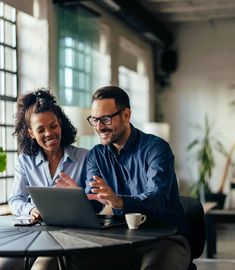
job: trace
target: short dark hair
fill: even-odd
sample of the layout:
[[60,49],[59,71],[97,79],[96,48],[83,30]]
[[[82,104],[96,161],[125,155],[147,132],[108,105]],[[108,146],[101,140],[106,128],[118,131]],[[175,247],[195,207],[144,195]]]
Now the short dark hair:
[[13,135],[17,136],[18,146],[18,151],[24,153],[28,155],[35,155],[39,152],[40,147],[37,142],[30,137],[28,133],[28,128],[30,128],[30,118],[33,113],[37,114],[38,113],[52,111],[57,117],[60,122],[61,128],[61,146],[63,147],[72,144],[75,140],[77,132],[76,128],[72,124],[71,122],[65,114],[60,106],[56,104],[56,100],[54,95],[47,89],[41,88],[34,92],[29,93],[25,95],[19,97],[17,101],[17,111],[15,117],[15,129]]
[[109,99],[114,99],[115,101],[116,106],[118,110],[125,108],[130,108],[130,102],[128,94],[122,89],[120,87],[114,86],[107,86],[100,88],[93,94],[92,98],[92,102],[96,100]]

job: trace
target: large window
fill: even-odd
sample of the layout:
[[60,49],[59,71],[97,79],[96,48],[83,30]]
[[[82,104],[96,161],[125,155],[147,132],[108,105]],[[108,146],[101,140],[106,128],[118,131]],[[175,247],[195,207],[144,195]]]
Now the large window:
[[[95,85],[94,74],[98,72],[100,67],[96,65],[97,59],[96,51],[98,51],[99,45],[99,31],[97,25],[97,16],[80,6],[70,7],[61,6],[63,7],[58,7],[57,19],[58,23],[58,64],[59,72],[58,76],[59,80],[59,96],[61,105],[72,106],[77,106],[83,108],[90,107],[91,95]],[[97,68],[94,73],[95,66]]]
[[146,64],[146,55],[144,50],[131,41],[126,38],[121,36],[119,39],[119,48],[120,46],[119,55],[119,66],[118,70],[119,78],[119,86],[128,92],[130,99],[132,115],[131,116],[131,121],[136,128],[143,129],[143,124],[149,121],[150,110],[149,105],[149,94],[150,96],[149,81],[148,74]]
[[60,55],[59,59],[60,63],[59,83],[60,93],[60,100],[63,105],[76,105],[80,107],[87,107],[90,101],[91,81],[90,82],[91,70],[91,47],[89,43],[76,40],[71,37],[65,37],[60,40]]
[[[58,80],[60,104],[63,106],[70,106],[88,109],[91,105],[91,98],[92,94],[97,88],[110,83],[110,78],[111,74],[110,69],[110,57],[105,50],[106,44],[105,29],[100,26],[97,15],[91,11],[84,8],[79,5],[75,6],[58,6],[57,10],[58,48]],[[80,146],[91,148],[97,141],[96,137],[92,136],[86,136],[80,135],[78,141]],[[78,127],[82,125],[82,122],[76,123]],[[87,116],[82,119],[80,117],[80,121],[85,121]],[[76,118],[72,115],[67,115],[71,118]]]
[[137,128],[141,129],[143,128],[143,124],[149,121],[149,82],[147,76],[142,75],[138,73],[123,66],[119,66],[119,83],[120,87],[126,90],[130,98],[131,108],[132,112],[131,121]]
[[0,2],[0,145],[7,153],[7,167],[6,171],[0,174],[0,203],[6,203],[9,195],[11,184],[13,180],[14,167],[17,156],[17,144],[15,139],[12,135],[14,128],[14,120],[13,116],[16,111],[17,89],[17,67],[16,44],[16,10]]

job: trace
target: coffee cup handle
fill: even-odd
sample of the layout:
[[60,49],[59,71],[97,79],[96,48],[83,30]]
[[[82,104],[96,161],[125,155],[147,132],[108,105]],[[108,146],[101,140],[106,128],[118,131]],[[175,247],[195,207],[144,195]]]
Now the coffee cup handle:
[[139,224],[141,224],[146,221],[146,217],[147,219],[146,215],[142,215],[141,219],[141,223]]

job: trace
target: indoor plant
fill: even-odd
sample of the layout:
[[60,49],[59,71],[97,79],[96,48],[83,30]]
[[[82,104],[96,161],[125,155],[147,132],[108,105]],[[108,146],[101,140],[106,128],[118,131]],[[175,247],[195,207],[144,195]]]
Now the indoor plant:
[[5,150],[4,152],[1,146],[0,148],[0,172],[3,172],[6,168],[6,155]]
[[226,160],[224,167],[224,168],[220,181],[218,192],[222,193],[223,191],[227,176],[228,175],[229,167],[233,165],[232,162],[232,156],[234,152],[235,148],[235,143],[234,141],[231,147],[228,152]]
[[201,135],[195,139],[188,145],[187,149],[190,150],[195,149],[196,158],[198,167],[198,180],[192,187],[192,196],[199,198],[202,201],[217,201],[218,207],[222,208],[226,196],[222,192],[212,193],[210,189],[210,184],[209,184],[212,174],[212,172],[215,166],[215,162],[214,151],[217,151],[227,156],[227,154],[221,142],[217,140],[212,134],[212,125],[210,124],[207,116],[205,116],[205,121],[204,126],[198,125],[194,125],[198,130],[202,132],[202,135]]

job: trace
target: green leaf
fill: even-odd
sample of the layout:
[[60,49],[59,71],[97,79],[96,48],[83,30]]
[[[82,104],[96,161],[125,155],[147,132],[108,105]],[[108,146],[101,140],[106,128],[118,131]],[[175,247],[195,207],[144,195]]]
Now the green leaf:
[[6,158],[7,160],[6,154],[3,150],[1,146],[0,149],[0,172],[3,172],[6,168]]
[[199,141],[200,140],[196,139],[190,143],[187,147],[187,150],[190,150],[191,149],[199,143]]
[[[199,136],[195,139],[187,146],[187,150],[190,150],[196,146],[197,146],[196,151],[192,154],[195,154],[197,162],[198,168],[198,180],[197,184],[193,186],[192,191],[195,196],[199,191],[199,186],[202,185],[206,186],[209,188],[208,184],[212,175],[213,170],[215,166],[214,150],[224,155],[228,155],[221,142],[218,141],[212,134],[213,123],[211,124],[207,115],[205,115],[204,121],[204,125],[194,125],[200,132],[200,138]],[[200,129],[201,126],[201,131]]]
[[220,141],[216,141],[215,148],[216,146],[216,150],[222,154],[227,157],[229,153],[226,151],[224,147]]
[[192,185],[191,188],[191,196],[195,198],[199,198],[199,185],[200,184],[196,183]]

